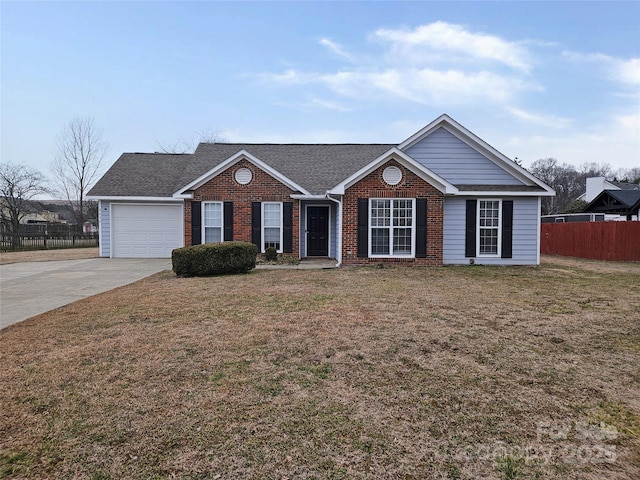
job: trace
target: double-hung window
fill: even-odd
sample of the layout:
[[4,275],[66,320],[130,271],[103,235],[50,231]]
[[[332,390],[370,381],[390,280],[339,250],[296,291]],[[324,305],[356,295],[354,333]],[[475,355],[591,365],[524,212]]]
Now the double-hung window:
[[478,200],[478,255],[498,255],[500,251],[501,205],[501,200]]
[[222,202],[203,202],[202,217],[202,227],[203,243],[208,243],[223,242],[223,206]]
[[275,248],[280,254],[282,251],[282,235],[283,231],[282,227],[283,223],[282,216],[282,203],[278,202],[262,202],[262,220],[263,218],[262,227],[263,251],[271,247]]
[[392,256],[400,256],[413,257],[415,245],[415,199],[370,199],[369,209],[370,247],[369,255],[373,257]]

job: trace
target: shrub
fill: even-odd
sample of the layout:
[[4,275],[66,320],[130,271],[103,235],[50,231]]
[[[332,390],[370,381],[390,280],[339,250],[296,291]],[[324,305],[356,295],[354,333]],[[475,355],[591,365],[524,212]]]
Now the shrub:
[[172,253],[172,267],[176,275],[185,277],[194,276],[208,276],[241,273],[245,273],[255,268],[258,249],[254,244],[245,242],[223,242],[221,243],[212,243],[174,249]]
[[274,247],[270,247],[265,250],[265,260],[268,261],[276,261],[277,259],[277,251]]

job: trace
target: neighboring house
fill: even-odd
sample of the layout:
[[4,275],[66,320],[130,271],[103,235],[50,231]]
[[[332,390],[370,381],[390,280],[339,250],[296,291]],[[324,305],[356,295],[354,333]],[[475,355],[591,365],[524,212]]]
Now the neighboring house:
[[254,242],[262,252],[269,247],[299,257],[334,257],[339,265],[391,263],[411,265],[476,264],[534,265],[539,263],[540,197],[556,194],[552,189],[449,117],[444,114],[400,144],[200,144],[193,154],[123,154],[88,194],[99,202],[100,255],[106,257],[169,257],[173,248],[209,242],[236,240]]
[[[640,188],[636,189],[612,190],[607,189],[603,191],[592,200],[583,210],[585,212],[599,213],[606,214],[614,220],[640,220]],[[615,214],[617,218],[610,215]]]
[[58,213],[45,210],[40,211],[27,213],[22,219],[20,223],[68,223]]
[[596,198],[602,192],[606,190],[614,191],[618,190],[635,190],[640,191],[640,185],[631,183],[607,180],[605,177],[590,177],[586,179],[586,188],[585,193],[579,196],[577,200],[583,200],[587,202],[590,202]]

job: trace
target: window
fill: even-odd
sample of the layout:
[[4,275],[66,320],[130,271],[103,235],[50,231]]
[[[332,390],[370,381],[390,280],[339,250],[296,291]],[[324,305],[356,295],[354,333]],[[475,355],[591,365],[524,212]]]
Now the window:
[[203,243],[223,242],[223,215],[222,202],[203,202],[203,209],[202,213],[203,219],[202,223],[203,227]]
[[480,200],[478,203],[478,247],[479,245],[478,255],[498,255],[500,248],[499,242],[500,240],[500,200]]
[[414,256],[414,199],[370,199],[370,256]]
[[263,210],[262,215],[263,223],[262,227],[263,251],[271,247],[275,248],[280,254],[282,251],[282,204],[278,203],[264,202],[262,205]]

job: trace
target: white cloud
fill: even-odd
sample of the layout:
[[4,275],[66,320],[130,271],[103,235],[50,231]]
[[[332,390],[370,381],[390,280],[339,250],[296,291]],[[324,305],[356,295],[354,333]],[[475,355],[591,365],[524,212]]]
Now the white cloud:
[[391,44],[393,53],[402,56],[401,60],[412,59],[433,59],[434,55],[445,56],[447,61],[452,61],[451,54],[456,55],[462,61],[488,62],[502,64],[515,69],[527,72],[531,69],[531,64],[527,50],[520,44],[504,40],[494,35],[472,32],[459,25],[439,21],[412,29],[378,29],[374,34],[375,38]]
[[525,160],[527,165],[539,158],[553,157],[563,162],[578,166],[586,162],[609,163],[614,169],[640,167],[640,161],[638,154],[640,147],[640,114],[616,114],[605,117],[600,123],[580,131],[568,132],[563,131],[562,135],[537,135],[513,137],[504,143],[509,150]]
[[627,86],[636,87],[640,87],[640,58],[633,58],[625,59],[599,53],[592,53],[584,54],[567,50],[562,52],[562,55],[572,60],[579,61],[585,61],[597,63],[601,65],[608,76],[614,80]]
[[507,102],[522,90],[540,89],[537,85],[514,77],[503,76],[489,71],[467,72],[455,70],[414,69],[389,68],[379,71],[343,71],[329,74],[288,70],[281,74],[261,74],[262,79],[278,83],[294,85],[309,84],[320,84],[343,96],[351,98],[369,98],[373,95],[383,94],[387,97],[440,106],[447,105],[474,104],[488,100],[499,103]]
[[351,59],[351,55],[339,44],[327,38],[321,38],[318,43],[323,46],[329,49],[330,51],[339,56],[346,59]]
[[559,128],[565,127],[571,124],[573,120],[568,118],[552,115],[529,112],[516,107],[506,107],[506,110],[515,117],[526,122],[533,124]]
[[640,86],[640,58],[632,58],[632,59],[620,61],[618,64],[618,70],[617,74],[619,79],[623,82],[632,85]]
[[[319,43],[341,57],[351,59],[351,65],[338,71],[319,72],[290,69],[280,73],[263,73],[255,76],[269,83],[284,85],[321,85],[340,96],[351,99],[403,100],[435,106],[466,105],[474,107],[484,103],[503,105],[511,101],[523,91],[542,90],[526,73],[530,67],[527,50],[519,44],[506,41],[496,36],[472,32],[460,26],[443,22],[437,22],[412,29],[378,29],[372,37],[382,48],[380,54],[363,58],[351,57],[343,46],[327,38],[322,38]],[[341,110],[343,105],[325,104],[324,108]],[[321,102],[317,102],[316,108],[323,106]]]

